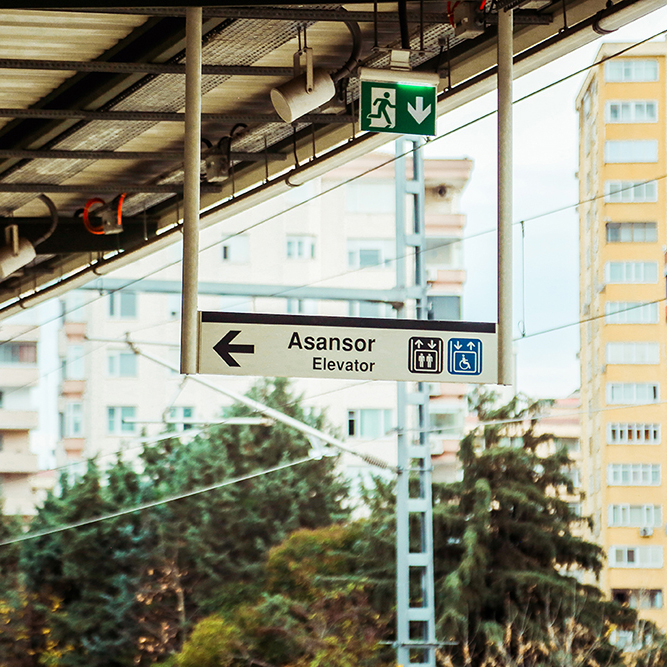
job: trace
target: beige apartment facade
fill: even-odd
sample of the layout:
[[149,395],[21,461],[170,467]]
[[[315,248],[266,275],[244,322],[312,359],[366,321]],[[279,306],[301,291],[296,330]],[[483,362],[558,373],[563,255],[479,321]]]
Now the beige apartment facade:
[[33,393],[39,378],[38,355],[39,330],[28,325],[4,323],[0,327],[0,335],[6,342],[0,346],[0,500],[3,514],[26,518],[34,514],[39,495],[41,478],[35,475],[38,471],[38,456],[30,450],[30,432],[38,426],[38,412]]
[[[665,252],[667,238],[665,177],[667,44],[663,41],[642,44],[591,69],[577,99],[580,139],[579,169],[581,365],[583,484],[587,495],[586,510],[595,520],[593,537],[604,547],[607,559],[601,585],[611,597],[641,610],[642,615],[667,629],[667,610],[663,599],[667,582],[664,557],[667,541],[665,522],[667,444],[663,436],[667,414],[664,394],[667,390],[665,295]],[[604,44],[596,57],[597,62],[630,45]],[[631,637],[619,637],[619,641],[627,643]]]

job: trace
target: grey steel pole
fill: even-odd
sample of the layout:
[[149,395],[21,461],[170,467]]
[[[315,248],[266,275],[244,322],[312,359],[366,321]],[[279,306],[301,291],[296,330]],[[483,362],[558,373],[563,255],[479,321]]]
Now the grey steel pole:
[[201,152],[201,95],[202,63],[202,7],[188,7],[186,11],[185,138],[184,171],[184,209],[183,228],[182,298],[181,347],[181,360],[180,369],[182,374],[196,374],[197,352],[197,299],[199,244],[200,176]]
[[512,344],[512,185],[513,156],[512,151],[512,92],[513,70],[513,9],[505,11],[501,9],[498,14],[498,82],[497,86],[498,104],[498,380],[499,384],[508,385],[512,384],[513,359]]
[[[409,641],[409,608],[410,604],[408,555],[409,551],[409,514],[408,509],[410,460],[408,455],[407,384],[403,382],[397,382],[397,415],[396,419],[397,437],[397,463],[398,473],[396,485],[396,636],[397,664],[403,666],[410,662]],[[395,163],[396,229],[396,287],[405,288],[407,281],[405,255],[407,246],[406,241],[405,203],[406,189],[406,173],[405,160],[402,156],[404,149],[403,138],[398,138],[395,144],[395,152],[398,158]],[[397,312],[398,319],[407,317],[405,302]]]
[[[433,543],[433,525],[430,446],[428,440],[429,417],[428,412],[429,395],[423,382],[418,382],[416,391],[408,393],[407,383],[400,381],[397,385],[397,460],[396,513],[397,617],[396,636],[397,664],[401,667],[435,667],[436,661]],[[411,284],[414,288],[417,319],[428,319],[427,284],[423,253],[425,249],[425,190],[423,160],[420,138],[398,138],[396,142],[395,178],[396,186],[396,239],[398,256],[404,256],[408,247],[414,251],[411,267]],[[409,430],[408,407],[409,403],[417,407],[418,442],[414,443]],[[406,286],[408,282],[405,260],[396,264],[397,285]],[[411,179],[406,176],[407,160],[403,155],[406,142],[413,146]],[[408,200],[412,204],[411,227],[408,232],[406,214]],[[419,529],[413,536],[417,538],[419,544],[410,544],[410,525]],[[420,581],[420,592],[411,591],[410,583]],[[398,312],[398,317],[406,317],[404,305]],[[418,483],[411,488],[410,479]]]

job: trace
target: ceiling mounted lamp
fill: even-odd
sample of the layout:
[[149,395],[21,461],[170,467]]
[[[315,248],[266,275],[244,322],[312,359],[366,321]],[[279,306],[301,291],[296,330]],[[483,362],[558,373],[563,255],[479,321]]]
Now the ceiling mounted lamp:
[[[329,74],[325,69],[313,67],[312,49],[307,47],[296,52],[294,59],[295,69],[295,76],[289,81],[282,85],[271,90],[271,100],[277,114],[286,122],[290,123],[324,104],[332,99],[336,92],[336,82],[350,75],[357,65],[361,52],[362,41],[360,28],[356,22],[350,21],[345,23],[353,37],[353,47],[351,55],[346,64],[333,74]],[[301,55],[305,55],[305,72],[299,72]]]
[[19,228],[17,224],[13,224],[5,226],[5,245],[0,248],[0,280],[3,280],[34,260],[37,254],[35,248],[50,237],[54,232],[58,224],[58,214],[55,206],[51,199],[41,193],[38,198],[46,204],[51,215],[51,226],[43,236],[31,243],[28,239],[19,236]]

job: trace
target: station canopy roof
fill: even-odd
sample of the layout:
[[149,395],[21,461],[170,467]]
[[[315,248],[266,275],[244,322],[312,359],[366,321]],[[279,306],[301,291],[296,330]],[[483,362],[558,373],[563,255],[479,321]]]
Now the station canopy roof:
[[[185,7],[80,7],[64,0],[54,9],[48,1],[33,0],[34,8],[21,7],[25,0],[0,12],[0,224],[0,309],[0,318],[82,284],[177,240],[182,203],[185,83]],[[597,37],[596,31],[624,24],[662,5],[662,0],[622,0],[608,8],[604,0],[493,0],[459,3],[468,9],[470,31],[455,35],[458,2],[422,1],[335,4],[227,3],[203,8],[202,153],[202,227],[244,210],[393,139],[392,135],[360,132],[356,123],[359,89],[356,67],[389,68],[392,50],[409,48],[412,70],[439,73],[438,115],[495,88],[497,12],[514,9],[515,72],[523,74]],[[277,115],[270,100],[271,89],[293,78],[294,55],[301,45],[312,48],[314,66],[334,73],[352,62],[352,75],[338,79],[334,99],[290,124]],[[112,226],[121,208],[123,232],[100,235],[102,205]],[[217,175],[206,175],[205,158],[217,152],[224,162]],[[27,241],[37,255],[16,269],[8,255],[32,256]]]

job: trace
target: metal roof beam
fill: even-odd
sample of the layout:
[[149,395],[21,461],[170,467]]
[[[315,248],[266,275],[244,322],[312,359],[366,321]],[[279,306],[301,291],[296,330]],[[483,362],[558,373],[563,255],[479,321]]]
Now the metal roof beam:
[[[294,21],[311,21],[372,23],[398,25],[398,13],[393,11],[385,12],[362,11],[356,10],[345,11],[337,10],[298,8],[288,8],[284,9],[234,6],[236,7],[203,7],[203,17],[209,18],[260,19]],[[176,17],[185,15],[185,8],[162,7],[158,8],[130,8],[98,7],[87,11],[111,14],[125,13],[150,16],[165,16]],[[440,24],[449,25],[450,19],[446,12],[425,12],[421,15],[411,11],[407,16],[409,24]],[[534,10],[517,10],[516,23],[529,23],[548,24],[553,20],[549,14],[540,14]],[[488,24],[497,24],[497,15],[489,13],[484,14],[480,11],[480,17],[484,16]]]
[[[163,161],[183,159],[183,150],[157,151],[121,151],[91,150],[87,151],[81,150],[44,150],[0,149],[0,158],[10,158],[33,159],[40,158],[51,159],[94,160],[156,160]],[[287,157],[285,153],[268,152],[264,153],[250,152],[237,152],[233,151],[229,154],[231,160],[251,162],[263,162],[267,161],[274,162],[285,161]]]
[[[0,108],[0,118],[21,118],[60,119],[118,121],[184,122],[184,114],[176,112],[120,111],[95,111],[76,109],[40,109]],[[276,114],[229,114],[201,113],[202,122],[211,121],[225,123],[237,123],[241,122],[262,124],[267,123],[289,124],[284,121]],[[343,124],[355,122],[354,116],[347,114],[307,114],[299,117],[298,122],[318,124]]]
[[[109,73],[173,74],[185,74],[185,65],[177,63],[112,62],[106,61],[85,61],[0,58],[0,69],[16,69],[58,71],[67,71]],[[202,64],[202,75],[253,76],[259,76],[278,77],[293,76],[294,71],[292,67],[246,66],[235,66]]]
[[[58,185],[46,183],[10,183],[0,182],[0,193],[45,193],[68,194],[77,194],[93,192],[97,194],[105,193],[114,194],[123,192],[149,194],[159,193],[170,194],[178,194],[183,192],[184,187],[182,183],[133,185],[125,183],[111,184],[104,184]],[[222,190],[220,184],[201,183],[201,192],[218,193]]]

